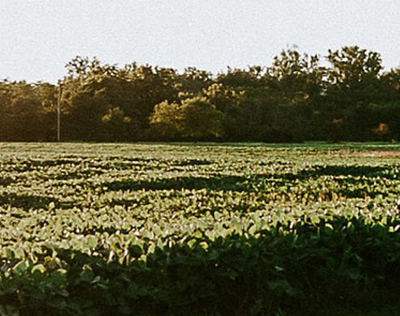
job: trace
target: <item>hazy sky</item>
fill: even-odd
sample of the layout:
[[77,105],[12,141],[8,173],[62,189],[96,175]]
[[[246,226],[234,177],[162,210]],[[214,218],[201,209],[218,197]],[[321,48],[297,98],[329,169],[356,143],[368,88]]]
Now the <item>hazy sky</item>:
[[284,49],[297,45],[299,50],[311,54],[318,53],[325,56],[328,49],[338,49],[346,45],[355,45],[381,53],[386,69],[400,66],[400,0],[182,0],[0,0],[0,79],[55,82],[67,74],[64,65],[76,55],[91,57],[96,56],[104,63],[123,65],[135,61],[141,64],[158,65],[182,70],[189,65],[215,72],[225,71],[227,66],[243,68],[252,65],[269,66],[274,56]]

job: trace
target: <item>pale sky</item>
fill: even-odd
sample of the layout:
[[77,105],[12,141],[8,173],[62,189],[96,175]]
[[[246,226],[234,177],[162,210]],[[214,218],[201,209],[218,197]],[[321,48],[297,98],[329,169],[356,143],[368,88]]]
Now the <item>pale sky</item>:
[[235,68],[245,68],[249,65],[270,66],[274,56],[296,44],[299,51],[308,53],[326,55],[329,48],[335,50],[347,45],[355,45],[380,53],[386,70],[400,66],[400,0],[202,0],[4,0],[0,0],[0,79],[55,82],[66,74],[65,64],[77,55],[91,57],[96,56],[104,63],[123,65],[135,61],[139,64],[147,64],[174,68],[180,71],[189,66],[211,71],[215,74],[226,70],[228,66]]

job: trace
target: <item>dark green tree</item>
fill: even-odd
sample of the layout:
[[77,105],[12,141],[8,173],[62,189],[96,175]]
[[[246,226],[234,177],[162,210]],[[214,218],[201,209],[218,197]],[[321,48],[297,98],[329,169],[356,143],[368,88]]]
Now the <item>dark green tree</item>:
[[54,108],[54,85],[40,83],[34,84],[29,84],[23,81],[17,82],[3,81],[0,85],[0,127],[1,125],[0,139],[8,141],[36,141],[47,140],[52,137],[52,132],[55,128],[55,120],[53,125],[52,119]]
[[371,136],[371,129],[377,124],[376,119],[378,118],[372,116],[369,105],[373,103],[380,103],[384,97],[382,94],[382,87],[381,72],[383,68],[380,54],[375,52],[370,52],[357,46],[344,47],[340,50],[334,51],[330,50],[327,58],[331,65],[327,73],[327,81],[326,96],[322,107],[323,115],[326,120],[326,125],[335,131],[337,129],[332,122],[342,121],[340,129],[339,138],[346,140],[368,140]]

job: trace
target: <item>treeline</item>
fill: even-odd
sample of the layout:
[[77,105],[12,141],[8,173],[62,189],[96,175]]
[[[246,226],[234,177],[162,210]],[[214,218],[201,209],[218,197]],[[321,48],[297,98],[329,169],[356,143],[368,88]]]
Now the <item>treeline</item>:
[[[334,51],[329,50],[323,64],[319,55],[311,56],[292,50],[282,51],[269,67],[254,66],[247,69],[229,69],[216,75],[194,68],[188,68],[182,73],[172,69],[132,63],[121,68],[115,65],[103,64],[96,58],[90,59],[77,56],[66,65],[68,75],[61,80],[61,141],[105,141],[109,142],[154,141],[229,141],[292,142],[322,140],[343,141],[400,140],[400,68],[383,72],[382,61],[379,53],[369,51],[353,46]],[[57,106],[59,86],[48,83],[13,82],[4,79],[0,84],[0,141],[55,141],[57,137]]]

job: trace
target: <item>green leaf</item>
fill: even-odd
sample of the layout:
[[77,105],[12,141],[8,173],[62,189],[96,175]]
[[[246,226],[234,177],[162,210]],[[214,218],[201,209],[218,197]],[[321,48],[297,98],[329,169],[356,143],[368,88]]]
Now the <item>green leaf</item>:
[[42,274],[46,272],[46,269],[44,265],[42,264],[37,264],[34,266],[33,267],[31,271],[33,273],[37,272]]

